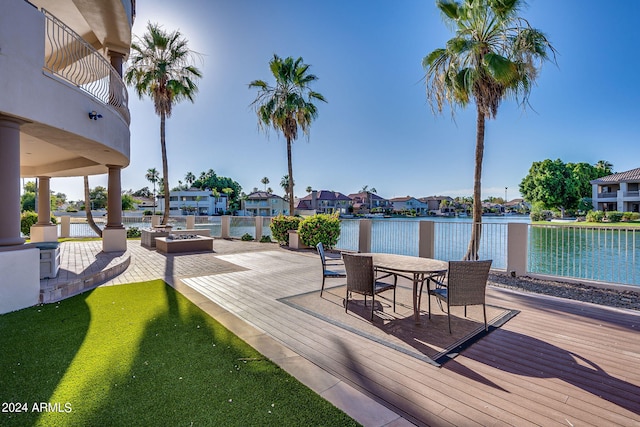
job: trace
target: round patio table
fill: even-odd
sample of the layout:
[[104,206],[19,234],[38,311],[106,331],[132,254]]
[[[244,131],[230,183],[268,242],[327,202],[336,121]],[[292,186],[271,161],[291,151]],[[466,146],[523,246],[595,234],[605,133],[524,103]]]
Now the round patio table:
[[416,323],[420,323],[420,310],[422,285],[427,281],[427,287],[429,291],[429,281],[434,277],[446,274],[448,267],[448,262],[427,258],[404,255],[381,253],[362,253],[358,255],[372,256],[374,266],[377,270],[398,275],[412,281],[413,285],[413,301],[414,319]]

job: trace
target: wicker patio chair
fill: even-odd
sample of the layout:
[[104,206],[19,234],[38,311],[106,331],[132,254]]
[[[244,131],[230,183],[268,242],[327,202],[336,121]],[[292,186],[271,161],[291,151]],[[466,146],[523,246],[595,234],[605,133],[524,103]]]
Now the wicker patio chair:
[[340,260],[327,260],[325,255],[323,243],[319,242],[316,247],[322,263],[323,275],[321,290],[320,296],[322,296],[325,284],[325,278],[346,278],[346,273],[344,270],[344,263]]
[[[486,286],[489,272],[492,262],[490,259],[483,261],[450,261],[448,265],[447,283],[435,280],[436,285],[435,289],[430,289],[429,294],[435,296],[438,302],[442,301],[447,304],[447,311],[449,327],[449,331],[451,334],[451,322],[450,307],[455,306],[464,306],[464,315],[467,315],[466,309],[467,305],[482,305],[483,307],[485,330],[488,330],[486,313],[485,296]],[[429,298],[429,319],[431,316],[431,298]]]
[[[346,296],[343,302],[346,313],[348,308],[349,297],[352,293],[356,293],[364,295],[364,302],[366,307],[366,299],[369,294],[372,298],[371,320],[373,320],[373,316],[375,305],[375,295],[388,290],[394,290],[393,308],[395,313],[397,275],[390,273],[376,278],[376,272],[373,263],[373,258],[370,256],[365,256],[354,254],[343,253],[342,256],[344,261],[347,277],[347,285]],[[390,276],[394,277],[393,284],[386,283],[377,281]]]

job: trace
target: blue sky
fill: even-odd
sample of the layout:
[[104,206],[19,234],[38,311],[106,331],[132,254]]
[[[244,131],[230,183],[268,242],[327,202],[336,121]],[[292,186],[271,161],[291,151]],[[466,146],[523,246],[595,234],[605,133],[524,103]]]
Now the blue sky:
[[[210,168],[239,182],[248,194],[266,176],[276,194],[284,194],[278,183],[286,172],[286,143],[274,130],[266,135],[258,129],[255,112],[249,107],[257,92],[248,88],[248,83],[256,78],[274,82],[267,65],[273,55],[302,57],[319,79],[312,88],[325,96],[329,103],[319,105],[319,117],[312,125],[310,139],[300,138],[293,145],[293,170],[296,196],[304,196],[306,187],[352,193],[367,185],[375,188],[381,197],[448,195],[472,195],[475,136],[475,106],[457,112],[455,123],[448,112],[434,117],[426,100],[421,61],[431,51],[444,45],[451,35],[432,0],[342,0],[304,1],[280,0],[144,0],[138,2],[134,34],[143,35],[147,21],[158,22],[167,30],[179,29],[190,42],[190,47],[201,54],[203,77],[194,105],[186,101],[176,106],[167,124],[170,185],[175,186],[189,171],[197,175]],[[530,0],[521,15],[546,34],[558,52],[558,66],[546,63],[530,98],[532,109],[522,110],[513,100],[502,103],[497,118],[487,123],[483,178],[483,196],[503,196],[508,186],[508,199],[519,197],[518,185],[533,163],[548,158],[593,164],[602,159],[613,163],[615,172],[640,167],[640,87],[637,83],[640,1],[623,0],[614,7],[597,0]],[[159,120],[148,97],[140,101],[130,90],[131,130],[131,165],[122,172],[123,189],[137,189],[151,185],[143,178],[149,167],[160,169]],[[52,179],[52,190],[65,192],[73,200],[82,198],[82,179]],[[106,176],[90,177],[90,186],[106,185]]]

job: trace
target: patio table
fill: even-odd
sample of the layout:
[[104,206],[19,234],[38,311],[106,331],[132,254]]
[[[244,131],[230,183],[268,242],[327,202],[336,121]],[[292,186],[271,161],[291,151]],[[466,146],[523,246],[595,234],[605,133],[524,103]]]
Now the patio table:
[[445,274],[447,270],[448,266],[447,262],[434,259],[404,255],[381,253],[361,253],[360,255],[372,257],[374,266],[377,270],[398,275],[412,281],[413,285],[413,301],[414,319],[416,323],[420,323],[420,314],[421,292],[422,286],[426,280],[428,290],[429,288],[429,282],[432,277]]

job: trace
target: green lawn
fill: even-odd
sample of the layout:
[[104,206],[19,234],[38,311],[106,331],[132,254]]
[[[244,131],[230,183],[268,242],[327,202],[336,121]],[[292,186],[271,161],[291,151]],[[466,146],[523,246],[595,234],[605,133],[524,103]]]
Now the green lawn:
[[[99,288],[58,303],[34,307],[0,316],[0,425],[85,426],[128,426],[177,425],[190,426],[240,426],[263,425],[286,426],[319,425],[331,426],[358,425],[353,420],[271,362],[162,281]],[[18,414],[17,409],[27,410]]]

